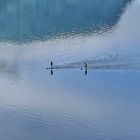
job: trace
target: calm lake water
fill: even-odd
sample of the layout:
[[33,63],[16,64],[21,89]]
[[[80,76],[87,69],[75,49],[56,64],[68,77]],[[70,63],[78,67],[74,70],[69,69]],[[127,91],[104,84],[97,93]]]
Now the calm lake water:
[[[4,140],[140,140],[140,45],[140,0],[32,0],[1,0],[0,3],[0,139]],[[51,66],[50,65],[51,60],[54,64],[54,70],[45,69]],[[84,70],[85,61],[89,68]]]

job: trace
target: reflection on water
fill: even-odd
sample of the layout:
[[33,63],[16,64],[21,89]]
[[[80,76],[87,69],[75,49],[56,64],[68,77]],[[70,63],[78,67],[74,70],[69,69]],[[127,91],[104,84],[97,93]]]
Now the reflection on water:
[[[5,140],[11,139],[18,140],[79,140],[140,140],[140,125],[139,121],[140,115],[140,90],[139,86],[140,80],[140,32],[139,28],[140,22],[139,16],[140,10],[140,4],[139,0],[135,0],[130,4],[130,0],[63,0],[0,0],[0,80],[0,139]],[[62,32],[64,37],[54,37],[54,35],[60,35]],[[41,39],[44,38],[49,38],[50,35],[52,39]],[[69,36],[65,37],[68,32]],[[24,41],[27,39],[29,42]]]
[[69,140],[83,139],[102,139],[100,140],[109,139],[109,140],[116,139],[125,139],[129,140],[134,139],[138,140],[140,136],[140,127],[139,123],[140,113],[139,105],[140,105],[139,85],[140,79],[139,72],[130,72],[126,71],[122,72],[90,71],[86,77],[78,71],[58,71],[52,78],[46,70],[33,70],[29,73],[25,73],[21,75],[25,77],[17,85],[16,83],[12,84],[4,80],[0,80],[1,87],[0,102],[0,114],[1,132],[0,138],[3,139],[9,138],[20,139],[36,139],[34,140],[43,139],[41,140],[50,139],[60,139],[64,140],[68,138]]
[[[81,0],[50,0],[36,0],[32,1],[26,0],[1,0],[0,3],[0,38],[5,40],[6,39],[22,41],[26,40],[28,41],[31,39],[40,39],[54,37],[56,35],[74,34],[87,33],[97,32],[102,31],[102,32],[110,29],[118,22],[119,18],[123,12],[128,2],[132,0],[119,0],[115,1],[109,0],[87,0],[89,1]],[[110,14],[110,16],[107,15]]]

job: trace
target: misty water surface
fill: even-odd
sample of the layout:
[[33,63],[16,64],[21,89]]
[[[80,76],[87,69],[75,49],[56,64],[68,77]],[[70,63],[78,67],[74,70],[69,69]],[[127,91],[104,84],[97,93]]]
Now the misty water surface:
[[[0,125],[0,139],[5,140],[11,139],[18,140],[47,140],[45,139],[54,140],[94,140],[140,140],[140,93],[140,89],[139,85],[140,81],[140,31],[139,27],[140,23],[140,1],[138,0],[54,0],[1,0],[0,3]],[[53,61],[55,69],[52,71],[45,68],[50,67],[50,61]],[[85,61],[88,65],[87,75],[85,72],[84,66]]]

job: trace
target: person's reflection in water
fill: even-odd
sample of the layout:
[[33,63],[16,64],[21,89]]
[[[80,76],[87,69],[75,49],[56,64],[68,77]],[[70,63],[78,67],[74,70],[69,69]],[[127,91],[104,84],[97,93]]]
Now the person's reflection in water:
[[53,74],[53,69],[51,69],[51,77]]
[[87,69],[85,69],[85,75],[87,75]]

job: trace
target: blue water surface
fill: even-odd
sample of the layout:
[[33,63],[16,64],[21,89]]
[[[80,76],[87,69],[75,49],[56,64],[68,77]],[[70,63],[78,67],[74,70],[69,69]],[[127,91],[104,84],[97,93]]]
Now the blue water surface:
[[[3,140],[139,140],[140,138],[140,44],[140,0],[1,0],[0,3],[0,139]],[[51,61],[53,62],[53,68],[49,69]]]

